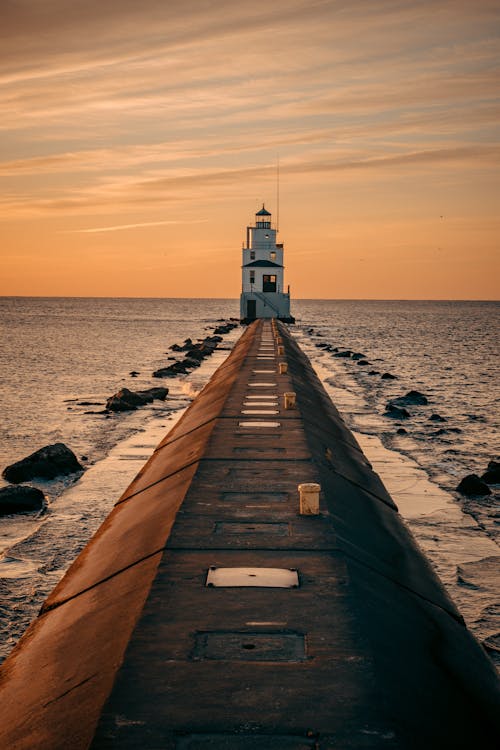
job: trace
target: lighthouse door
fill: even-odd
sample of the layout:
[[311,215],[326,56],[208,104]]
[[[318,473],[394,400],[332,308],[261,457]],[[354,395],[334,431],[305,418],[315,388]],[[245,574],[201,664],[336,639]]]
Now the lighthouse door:
[[256,300],[247,300],[247,308],[246,315],[247,319],[251,320],[255,320],[256,316]]

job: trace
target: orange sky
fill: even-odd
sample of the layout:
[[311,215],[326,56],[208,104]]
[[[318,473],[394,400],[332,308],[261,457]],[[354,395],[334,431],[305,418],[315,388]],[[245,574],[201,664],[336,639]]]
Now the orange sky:
[[285,279],[300,298],[498,298],[499,176],[498,28],[500,5],[496,0],[293,0],[240,2],[196,0],[51,0],[9,0],[2,5],[0,156],[1,295],[237,297],[240,290],[240,249],[245,227],[264,200],[271,211],[276,209],[275,166],[278,153],[281,167],[280,239],[285,242]]

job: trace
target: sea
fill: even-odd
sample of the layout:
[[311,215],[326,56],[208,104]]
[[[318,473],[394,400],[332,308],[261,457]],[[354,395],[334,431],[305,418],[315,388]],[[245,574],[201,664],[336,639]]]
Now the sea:
[[[81,476],[30,483],[43,489],[48,502],[44,512],[0,517],[0,659],[5,658],[36,614],[40,606],[157,445],[229,353],[243,330],[240,326],[225,335],[216,353],[190,374],[166,380],[153,379],[152,372],[171,363],[173,344],[210,335],[219,323],[238,316],[239,305],[236,299],[181,299],[0,297],[0,469],[50,443],[63,442],[75,452],[85,469]],[[498,459],[500,440],[499,392],[497,372],[500,324],[500,303],[477,301],[407,301],[295,300],[291,309],[297,320],[291,330],[356,438],[393,496],[408,527],[435,568],[466,621],[493,661],[500,667],[500,487],[491,486],[491,496],[467,499],[455,491],[460,479],[469,473],[483,474],[490,459]],[[156,385],[169,387],[169,396],[130,413],[103,414],[106,399],[123,387],[138,390]],[[407,407],[411,416],[403,421],[385,415],[387,401],[415,389],[427,397],[428,405]],[[347,349],[363,358],[336,356]]]

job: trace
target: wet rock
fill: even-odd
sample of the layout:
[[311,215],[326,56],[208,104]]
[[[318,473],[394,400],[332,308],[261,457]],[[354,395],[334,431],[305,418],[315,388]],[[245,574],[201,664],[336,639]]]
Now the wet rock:
[[391,400],[391,404],[392,403],[397,406],[420,405],[428,405],[428,400],[424,395],[417,391],[411,390],[405,395]]
[[338,351],[334,353],[334,357],[349,358],[351,357],[352,352],[349,350],[346,350],[342,351]]
[[178,361],[169,366],[164,368],[160,368],[152,373],[153,377],[158,378],[174,378],[182,374],[188,374],[190,367],[194,366],[192,363],[191,366],[187,360],[183,362]]
[[357,363],[358,366],[365,366],[369,365],[369,364],[368,360],[360,359],[362,360],[358,360]]
[[430,421],[439,422],[444,422],[448,421],[443,417],[437,413],[433,413],[429,418]]
[[397,376],[387,372],[386,372],[382,374],[381,379],[386,380],[393,380],[397,379]]
[[384,416],[396,419],[406,419],[412,416],[405,408],[398,406],[391,402],[387,402],[386,409]]
[[490,495],[491,491],[487,485],[475,474],[471,474],[464,477],[460,482],[456,488],[457,491],[466,496],[479,496]]
[[23,486],[11,485],[0,489],[0,515],[42,510],[45,504],[44,493],[39,489],[29,486]]
[[218,326],[214,329],[214,333],[216,334],[220,334],[224,335],[228,333],[238,325],[238,323],[230,323],[232,322],[219,326]]
[[397,430],[397,434],[402,435],[408,434],[406,429],[401,427]]
[[500,484],[500,462],[496,460],[491,460],[488,465],[487,471],[481,476],[481,480],[489,484]]
[[355,360],[362,360],[366,359],[366,355],[358,352],[353,354],[352,355],[352,359]]
[[56,443],[42,448],[23,459],[5,468],[2,475],[6,480],[15,484],[31,480],[36,477],[46,479],[52,479],[59,476],[64,476],[84,470],[74,453],[63,443]]
[[184,351],[185,351],[191,347],[193,343],[191,338],[188,338],[184,340],[184,344],[182,345],[176,344],[176,343],[169,347],[170,350],[179,352]]
[[117,412],[130,411],[151,402],[156,399],[164,401],[168,393],[168,389],[163,387],[154,387],[146,390],[134,392],[126,388],[122,389],[107,400],[106,407],[109,411]]

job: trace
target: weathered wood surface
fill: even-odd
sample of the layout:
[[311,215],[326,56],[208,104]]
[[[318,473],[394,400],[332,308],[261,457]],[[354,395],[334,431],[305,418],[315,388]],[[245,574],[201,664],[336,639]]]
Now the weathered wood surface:
[[[259,321],[248,328],[229,357],[122,496],[111,514],[50,596],[39,615],[3,667],[0,688],[0,747],[16,749],[145,748],[168,750],[232,749],[280,750],[374,748],[496,748],[500,702],[496,674],[486,655],[467,631],[460,616],[402,522],[391,499],[317,379],[306,357],[280,324],[286,355],[278,357],[270,323]],[[298,588],[215,588],[204,585],[211,566],[297,569]],[[320,516],[299,516],[297,484],[316,481],[322,486]],[[277,396],[278,407],[249,406],[258,395]],[[283,410],[283,393],[297,393],[297,409]],[[246,421],[279,422],[279,427],[247,427]],[[278,362],[288,361],[288,374],[278,375]],[[242,411],[264,409],[278,414],[247,414]]]

